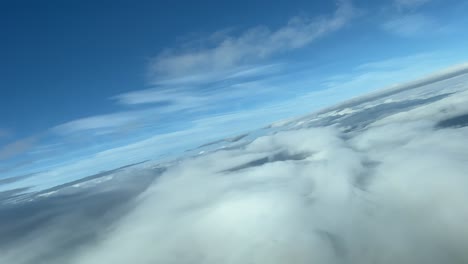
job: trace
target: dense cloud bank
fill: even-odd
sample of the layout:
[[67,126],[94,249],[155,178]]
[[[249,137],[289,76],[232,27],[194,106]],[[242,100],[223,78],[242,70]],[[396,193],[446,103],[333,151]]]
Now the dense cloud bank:
[[457,116],[467,110],[467,93],[453,95],[434,103],[384,118],[369,126],[366,130],[347,137],[336,127],[314,128],[283,132],[259,138],[244,148],[218,152],[186,161],[170,170],[142,197],[140,206],[122,222],[118,223],[106,239],[79,254],[73,263],[165,263],[169,264],[196,263],[445,263],[468,263],[468,232],[466,225],[468,218],[468,145],[468,127],[438,129],[437,122]]
[[[139,263],[187,264],[290,263],[357,263],[361,264],[380,263],[468,263],[468,205],[468,128],[464,118],[468,112],[468,92],[459,92],[444,97],[439,100],[384,117],[355,130],[344,129],[337,124],[325,127],[310,127],[280,132],[258,138],[249,144],[240,148],[218,151],[185,160],[169,169],[145,192],[136,199],[134,210],[112,225],[104,228],[100,237],[63,257],[59,263],[88,264],[112,263],[116,264]],[[0,255],[0,263],[33,263],[29,257],[22,262],[17,251],[16,262],[6,262],[8,255]],[[21,248],[22,255],[35,254],[37,247]],[[70,232],[66,226],[58,226],[54,232]]]

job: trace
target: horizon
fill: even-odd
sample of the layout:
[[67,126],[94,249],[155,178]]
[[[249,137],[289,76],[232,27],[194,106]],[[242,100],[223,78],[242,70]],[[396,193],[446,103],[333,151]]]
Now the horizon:
[[[39,4],[23,6],[13,2],[4,3],[2,20],[8,38],[2,51],[6,59],[1,64],[3,95],[0,99],[0,179],[35,173],[48,180],[71,180],[142,160],[172,156],[193,145],[235,135],[286,118],[302,115],[395,83],[408,81],[446,67],[468,61],[468,33],[463,29],[468,19],[463,15],[468,5],[459,1],[422,0],[388,0],[377,4],[362,0],[323,1],[314,3],[299,0],[293,3],[280,2],[270,6],[270,12],[259,17],[255,12],[265,7],[261,1],[250,3],[253,13],[244,13],[244,4],[234,5],[209,1],[194,5],[180,5],[143,1],[133,5],[125,1],[119,3],[86,1],[79,3],[51,2],[52,8]],[[109,150],[151,141],[153,145],[142,146],[130,156],[123,154],[110,154]],[[105,153],[113,155],[112,159],[77,167],[71,166],[87,159],[97,159]],[[210,12],[219,20],[217,24],[206,14]],[[172,28],[166,27],[164,21],[171,21]],[[199,12],[190,12],[195,6]]]
[[157,168],[159,164],[170,163],[176,160],[198,155],[206,153],[203,149],[201,153],[190,153],[204,147],[221,142],[230,143],[229,139],[240,137],[241,139],[253,132],[263,130],[277,126],[284,126],[304,118],[314,116],[325,113],[348,106],[357,105],[364,102],[373,100],[380,97],[384,97],[396,92],[400,92],[417,88],[430,84],[440,82],[468,74],[468,63],[461,63],[429,73],[428,75],[418,76],[414,79],[401,83],[395,83],[387,86],[374,89],[366,93],[338,102],[326,105],[313,111],[304,113],[300,115],[289,116],[262,126],[254,127],[238,133],[232,134],[228,137],[215,138],[210,141],[205,141],[201,140],[198,144],[187,145],[170,155],[157,158],[138,160],[130,163],[120,164],[110,168],[84,175],[71,179],[60,179],[48,185],[40,186],[35,186],[28,183],[28,179],[36,177],[36,173],[32,173],[24,175],[18,175],[1,179],[0,182],[10,180],[10,183],[6,183],[0,184],[0,192],[11,190],[20,190],[24,188],[24,190],[15,193],[19,195],[36,192],[41,193],[62,186],[66,186],[74,182],[78,182],[107,172],[111,172],[123,168],[146,163],[150,163]]
[[468,0],[276,0],[200,1],[138,0],[25,0],[0,1],[0,143],[0,264],[287,264],[416,264],[468,264],[468,207],[468,37]]

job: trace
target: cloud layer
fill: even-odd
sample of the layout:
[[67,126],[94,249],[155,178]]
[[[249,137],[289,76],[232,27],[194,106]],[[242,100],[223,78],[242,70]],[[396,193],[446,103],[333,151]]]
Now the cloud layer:
[[[104,263],[161,263],[174,264],[197,263],[406,263],[466,263],[468,259],[466,248],[468,236],[465,226],[468,217],[467,200],[468,150],[465,146],[468,130],[465,120],[468,110],[465,74],[448,80],[411,88],[392,95],[385,95],[343,109],[322,113],[314,119],[310,116],[290,127],[300,128],[268,134],[240,147],[224,149],[182,160],[162,174],[151,187],[133,202],[133,210],[109,226],[101,228],[96,239],[69,252],[54,252],[59,263],[85,264]],[[18,264],[33,263],[39,253],[44,251],[43,245],[50,249],[71,230],[65,222],[52,225],[52,231],[40,230],[34,236],[33,242],[20,245],[0,256],[0,262],[16,260]],[[132,174],[151,173],[151,169],[131,170]],[[348,128],[346,120],[352,120],[356,126]],[[329,120],[324,125],[318,126],[320,120]],[[384,105],[387,112],[377,114]]]
[[464,225],[468,217],[468,211],[465,205],[468,195],[465,187],[468,183],[467,149],[462,144],[468,136],[468,128],[435,128],[438,121],[467,112],[467,92],[419,108],[384,118],[369,126],[366,130],[345,135],[336,127],[313,128],[284,132],[259,138],[244,148],[219,152],[188,160],[171,169],[141,198],[139,207],[115,227],[108,237],[78,256],[75,263],[188,263],[435,263],[466,263],[468,256],[465,250],[468,240]]

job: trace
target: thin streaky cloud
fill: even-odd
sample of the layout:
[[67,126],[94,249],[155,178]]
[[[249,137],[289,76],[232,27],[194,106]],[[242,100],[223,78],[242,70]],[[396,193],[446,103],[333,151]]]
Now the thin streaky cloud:
[[36,136],[31,136],[33,137],[29,137],[12,142],[0,148],[0,160],[11,158],[21,154],[24,153],[29,150],[37,143],[38,137]]
[[342,28],[356,15],[356,11],[349,1],[340,1],[336,10],[333,14],[327,17],[318,18],[298,17],[292,18],[286,25],[274,30],[264,26],[255,27],[248,30],[236,37],[232,36],[228,36],[221,39],[215,47],[188,51],[171,51],[163,53],[156,57],[152,62],[150,66],[150,71],[155,80],[178,77],[187,75],[198,74],[207,71],[220,70],[224,70],[254,61],[264,59],[276,54],[290,50],[301,48],[326,35],[336,31]]
[[395,0],[395,5],[400,9],[411,9],[418,8],[430,2],[432,0]]
[[82,131],[101,129],[121,127],[133,122],[138,119],[138,115],[131,112],[121,112],[118,113],[99,115],[84,118],[71,121],[57,126],[51,129],[53,132],[64,135],[70,134],[75,132]]
[[418,36],[439,31],[440,31],[441,26],[431,17],[423,14],[418,13],[414,14],[409,14],[396,17],[391,19],[387,21],[383,24],[383,29],[391,33],[401,36],[405,37],[409,37]]
[[0,139],[8,137],[12,134],[11,133],[9,130],[0,128]]

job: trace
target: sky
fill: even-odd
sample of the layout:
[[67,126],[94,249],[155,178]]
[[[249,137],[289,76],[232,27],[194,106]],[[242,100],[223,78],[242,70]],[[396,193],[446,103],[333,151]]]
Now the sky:
[[423,0],[348,1],[330,1],[231,1],[141,1],[1,1],[0,6],[0,31],[3,36],[0,48],[0,179],[33,174],[20,184],[47,187],[142,160],[166,158],[206,142],[256,129],[278,120],[304,114],[374,90],[414,79],[468,60],[467,2],[461,1]]

